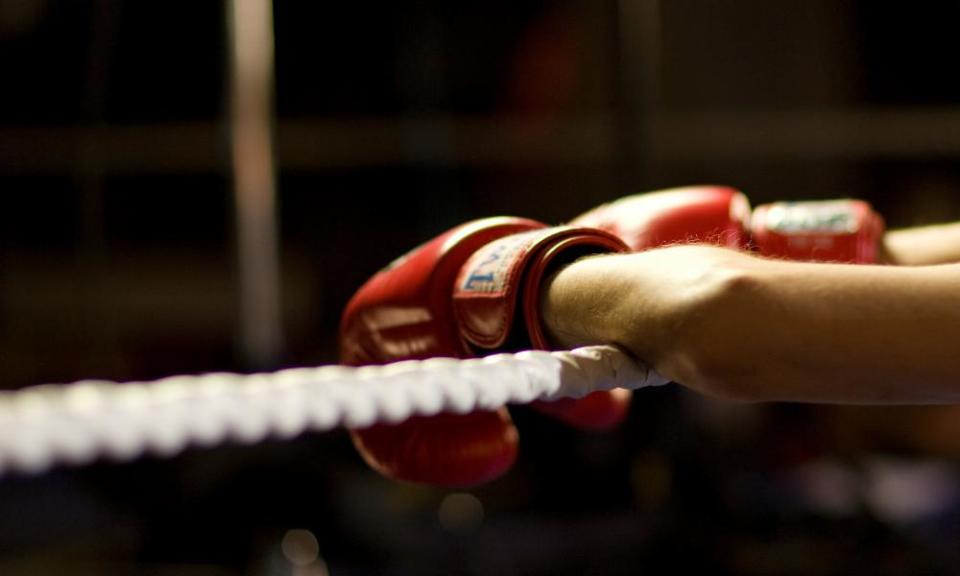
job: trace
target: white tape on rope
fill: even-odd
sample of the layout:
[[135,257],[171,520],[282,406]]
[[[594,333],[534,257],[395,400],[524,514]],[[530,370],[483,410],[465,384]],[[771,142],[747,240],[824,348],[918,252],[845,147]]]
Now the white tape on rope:
[[226,442],[255,443],[267,437],[290,438],[307,431],[323,431],[338,427],[362,428],[378,423],[397,423],[415,415],[432,415],[441,412],[465,413],[475,410],[493,410],[507,404],[580,397],[594,391],[666,384],[664,377],[642,366],[614,347],[596,345],[567,352],[530,351],[464,360],[440,358],[360,368],[333,366],[288,369],[273,373],[247,375],[216,373],[194,376],[176,376],[151,382],[118,383],[102,381],[83,381],[66,385],[43,385],[0,394],[0,475],[10,472],[38,473],[58,464],[79,465],[104,457],[126,462],[146,452],[170,457],[189,446],[210,447]]

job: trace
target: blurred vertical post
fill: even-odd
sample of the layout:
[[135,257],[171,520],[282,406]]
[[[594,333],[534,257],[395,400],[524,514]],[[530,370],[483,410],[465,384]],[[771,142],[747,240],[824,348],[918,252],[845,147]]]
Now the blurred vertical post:
[[283,341],[281,319],[276,187],[273,141],[273,108],[274,52],[272,0],[229,0],[226,4],[230,59],[230,127],[240,291],[240,345],[244,360],[253,368],[267,368],[279,361]]
[[662,16],[660,0],[617,0],[619,90],[621,123],[620,144],[625,190],[643,189],[658,184],[655,166],[650,160],[652,147],[656,145],[649,132],[650,120],[658,112],[662,86]]

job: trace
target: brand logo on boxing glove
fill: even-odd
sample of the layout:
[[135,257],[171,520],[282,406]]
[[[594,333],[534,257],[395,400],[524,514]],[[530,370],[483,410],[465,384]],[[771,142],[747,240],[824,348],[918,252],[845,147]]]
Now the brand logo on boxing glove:
[[461,274],[460,293],[473,293],[502,294],[510,284],[513,273],[524,258],[524,252],[530,250],[542,237],[556,232],[556,228],[544,230],[540,229],[512,235],[493,242],[484,247],[472,256]]
[[838,234],[848,234],[855,233],[858,228],[858,218],[854,207],[848,201],[824,201],[816,202],[782,203],[772,206],[766,216],[766,226],[769,230],[784,234],[810,234],[815,233]]

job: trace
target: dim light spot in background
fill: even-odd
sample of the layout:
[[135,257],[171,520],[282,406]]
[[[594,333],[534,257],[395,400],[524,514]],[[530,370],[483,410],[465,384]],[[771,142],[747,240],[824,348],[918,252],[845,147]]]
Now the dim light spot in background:
[[470,532],[480,528],[484,518],[484,509],[480,499],[468,493],[453,493],[443,498],[438,509],[438,519],[440,524],[445,530],[457,533]]

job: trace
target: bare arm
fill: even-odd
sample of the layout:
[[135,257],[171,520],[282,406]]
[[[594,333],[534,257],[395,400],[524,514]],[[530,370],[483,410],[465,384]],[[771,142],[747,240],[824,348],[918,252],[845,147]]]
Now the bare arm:
[[891,264],[911,266],[928,265],[960,262],[960,223],[951,223],[889,231],[885,235],[882,248],[884,262]]
[[544,291],[542,304],[548,331],[559,347],[609,341],[622,345],[669,378],[704,393],[740,399],[856,403],[951,403],[960,401],[960,265],[910,267],[813,264],[770,260],[723,249],[703,246],[680,246],[639,253],[580,260],[557,273]]

